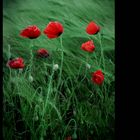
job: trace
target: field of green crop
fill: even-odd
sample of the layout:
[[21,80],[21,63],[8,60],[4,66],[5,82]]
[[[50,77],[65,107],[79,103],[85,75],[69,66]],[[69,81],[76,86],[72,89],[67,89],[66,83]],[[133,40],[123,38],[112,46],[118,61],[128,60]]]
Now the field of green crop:
[[[73,140],[114,140],[114,134],[115,110],[114,106],[115,96],[115,56],[114,49],[115,51],[114,12],[114,0],[3,0],[3,74],[4,72],[3,81],[3,140],[64,140],[67,136],[71,136]],[[19,35],[21,30],[29,25],[37,25],[40,29],[42,33],[41,36],[36,39],[32,40],[33,46],[33,60],[32,67],[29,67],[31,55],[30,39],[23,38]],[[50,21],[58,21],[64,26],[64,32],[60,37],[53,39],[48,39],[46,35],[42,32]],[[24,71],[11,69],[5,65],[10,58],[16,58],[21,56],[24,60],[25,66]],[[103,85],[95,85],[91,80],[91,73],[99,69],[102,69],[105,77]],[[88,35],[85,30],[90,21],[95,21],[101,28],[100,32],[95,35]],[[92,39],[96,47],[94,52],[89,54],[81,49],[81,44]],[[44,48],[48,50],[49,54],[49,58],[40,58],[36,57],[36,51],[40,48]],[[55,72],[53,69],[53,64],[58,64],[59,68]],[[62,57],[62,52],[59,48],[63,45],[63,60]],[[89,70],[86,66],[87,62],[91,67]],[[30,76],[32,76],[32,81]]]

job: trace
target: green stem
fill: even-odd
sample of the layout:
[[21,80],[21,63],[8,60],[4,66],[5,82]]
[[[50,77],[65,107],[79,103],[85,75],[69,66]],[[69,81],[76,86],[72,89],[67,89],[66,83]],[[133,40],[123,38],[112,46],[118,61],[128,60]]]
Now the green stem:
[[32,50],[33,46],[33,41],[31,39],[30,50],[30,57],[31,55],[30,60],[30,72],[31,74],[33,63],[33,48]]
[[8,46],[8,61],[11,57],[11,47],[9,43]]
[[[11,49],[10,44],[8,44],[8,61],[9,61],[11,57],[11,53],[10,49],[10,47]],[[9,78],[11,82],[11,69],[9,66],[9,72],[10,70],[9,76],[10,78]]]
[[[47,105],[48,104],[51,91],[51,88],[53,79],[54,71],[52,66],[52,72],[49,80],[48,87],[47,95],[44,105],[42,113],[42,119],[43,121],[43,117],[44,117]],[[54,66],[54,61],[53,64]]]
[[87,53],[87,56],[86,61],[88,65],[89,63],[88,62],[90,57],[90,53]]
[[[48,88],[47,96],[47,100],[48,100],[51,92],[50,88],[51,90],[51,87],[53,78],[54,72],[53,67],[52,69],[52,73],[50,77]],[[54,61],[53,64],[54,66]]]
[[[99,67],[99,64],[97,60],[98,60],[96,53],[96,47],[94,52],[93,53],[97,64]],[[95,40],[94,39],[98,41],[97,37],[94,36],[93,39],[89,37],[87,37],[91,40]]]
[[29,62],[30,62],[25,71],[24,78],[26,75],[28,70],[30,72],[30,76],[31,74],[33,62],[33,50],[32,52],[33,44],[33,40],[30,40],[30,46],[29,44],[30,54],[30,58]]
[[19,95],[19,90],[20,92],[19,87],[19,75],[18,71],[15,71],[15,75],[17,82],[16,81],[17,86],[16,84],[17,92]]
[[62,137],[63,140],[67,129],[69,125],[72,121],[75,123],[75,132],[77,128],[77,125],[75,119],[71,119],[68,123],[65,129]]
[[11,68],[9,68],[9,76],[10,82],[12,78],[11,73]]
[[62,52],[61,55],[61,60],[60,71],[58,84],[57,89],[60,85],[60,84],[62,77],[62,70],[63,66],[64,52],[62,42],[62,37],[61,35],[60,40],[61,52]]
[[99,64],[97,60],[98,60],[96,53],[95,51],[94,53],[95,59],[98,66],[99,68]]
[[101,38],[101,34],[99,32],[99,40],[101,51],[100,64],[100,66],[102,62],[103,63],[103,67],[105,71],[105,64],[104,55],[103,51]]

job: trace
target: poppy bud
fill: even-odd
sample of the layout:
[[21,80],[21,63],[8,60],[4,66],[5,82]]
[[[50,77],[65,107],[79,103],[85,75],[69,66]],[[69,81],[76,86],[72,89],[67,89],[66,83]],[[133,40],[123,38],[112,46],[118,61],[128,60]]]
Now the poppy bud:
[[29,81],[32,82],[33,82],[33,78],[30,74],[29,76]]
[[38,119],[38,115],[37,114],[34,118],[34,121],[38,121],[39,117]]
[[72,139],[77,139],[77,135],[75,131],[72,136]]
[[87,63],[86,64],[86,68],[89,69],[91,68],[91,65]]
[[59,67],[59,65],[58,64],[54,64],[53,69],[55,72]]

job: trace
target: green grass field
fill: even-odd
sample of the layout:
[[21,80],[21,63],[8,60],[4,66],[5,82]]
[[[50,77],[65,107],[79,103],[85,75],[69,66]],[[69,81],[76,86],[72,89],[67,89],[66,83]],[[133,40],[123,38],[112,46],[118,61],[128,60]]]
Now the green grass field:
[[[3,85],[3,134],[4,140],[63,140],[68,136],[72,136],[72,140],[114,140],[115,105],[114,103],[115,97],[115,80],[114,76],[115,72],[115,55],[114,51],[115,47],[114,18],[114,0],[10,0],[4,0],[3,13]],[[33,40],[33,61],[31,70],[29,67],[31,54],[30,53],[31,49],[30,44],[31,40],[19,36],[21,30],[29,25],[36,25],[42,30],[42,35],[38,38]],[[64,32],[59,38],[53,39],[49,39],[43,34],[43,30],[50,21],[57,21],[61,22],[64,28]],[[24,58],[25,63],[25,67],[23,71],[11,69],[6,66],[7,61],[11,58],[15,58],[20,57]],[[91,80],[91,73],[99,69],[100,69],[104,72],[105,78],[103,85],[95,85]],[[88,35],[85,31],[87,25],[92,20],[96,22],[101,28],[100,32],[95,35]],[[93,40],[96,47],[95,51],[88,56],[87,52],[81,50],[81,44],[89,40],[89,38]],[[50,56],[46,59],[36,57],[36,51],[40,48],[48,49]],[[53,64],[58,64],[60,68],[56,71],[53,71]],[[63,55],[63,63],[62,60],[62,52],[57,49],[61,47],[62,44],[64,50]],[[90,69],[86,69],[86,63],[91,65]],[[33,82],[29,78],[31,74],[33,78]],[[61,37],[62,42],[59,41]],[[89,57],[87,63],[87,56]]]

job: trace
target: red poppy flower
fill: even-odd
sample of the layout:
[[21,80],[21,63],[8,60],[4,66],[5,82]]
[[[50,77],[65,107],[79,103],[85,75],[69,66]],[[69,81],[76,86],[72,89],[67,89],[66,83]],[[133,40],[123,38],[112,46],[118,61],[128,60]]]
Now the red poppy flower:
[[69,136],[64,139],[66,140],[72,140],[72,138],[73,137]]
[[104,76],[101,70],[97,70],[96,72],[92,73],[92,81],[97,84],[100,85],[102,84],[104,80]]
[[49,54],[47,50],[43,48],[42,48],[37,51],[37,55],[41,57],[46,58],[50,55]]
[[15,58],[17,59],[10,60],[7,62],[7,66],[14,69],[19,69],[24,68],[24,60],[21,58]]
[[41,32],[39,28],[37,26],[33,25],[34,26],[29,26],[25,28],[25,29],[21,31],[20,35],[23,37],[31,39],[34,39],[40,36]]
[[96,23],[92,21],[93,22],[90,22],[86,28],[86,32],[91,35],[97,34],[100,30],[100,28]]
[[55,38],[59,37],[63,32],[64,30],[62,24],[58,23],[60,22],[54,21],[56,22],[49,22],[49,23],[46,27],[44,31],[44,34],[46,34],[48,38],[52,39]]
[[81,49],[88,52],[93,52],[95,49],[95,47],[92,40],[90,40],[82,44]]

